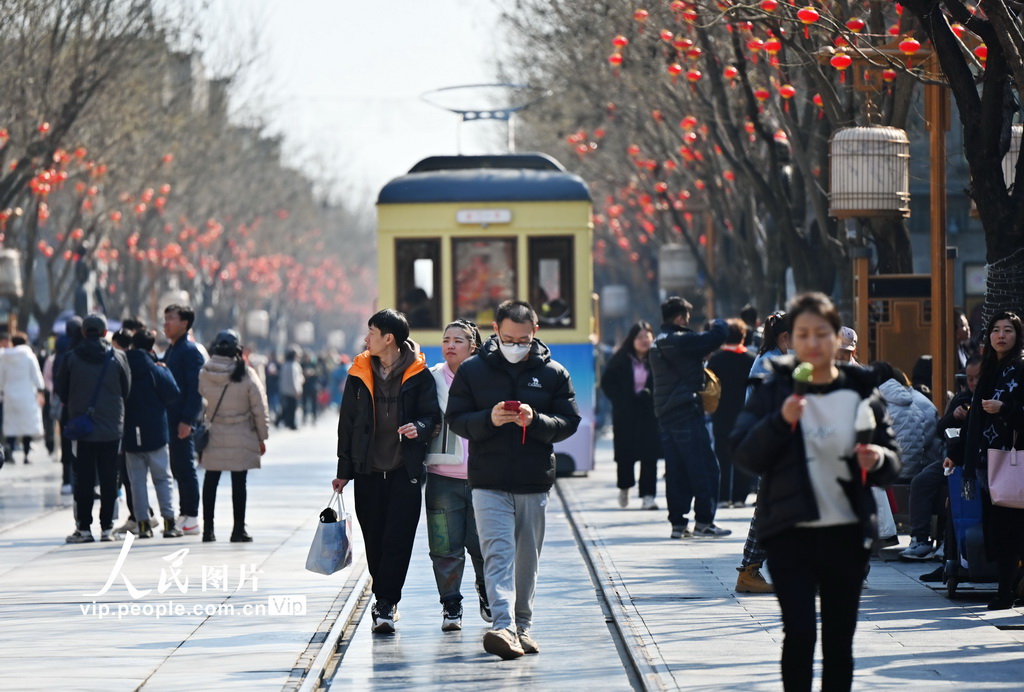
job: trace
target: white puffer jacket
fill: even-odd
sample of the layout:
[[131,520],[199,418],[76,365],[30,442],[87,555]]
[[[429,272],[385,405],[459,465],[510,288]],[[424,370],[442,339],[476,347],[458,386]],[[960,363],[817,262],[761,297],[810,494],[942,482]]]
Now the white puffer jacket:
[[[924,397],[911,388],[894,379],[890,379],[878,386],[879,390],[886,403],[888,412],[892,420],[895,436],[900,446],[903,467],[897,482],[908,482],[925,466],[935,460],[939,447],[940,441],[937,435],[938,414],[935,408]],[[925,405],[930,405],[930,412]]]
[[30,346],[23,344],[0,351],[0,395],[3,401],[3,427],[2,432],[5,437],[38,437],[44,433],[40,406],[37,397],[45,385],[37,359]]
[[[260,443],[269,437],[269,417],[266,393],[255,371],[250,367],[246,367],[246,373],[240,382],[230,382],[230,376],[235,367],[235,361],[228,357],[214,355],[204,364],[199,377],[199,390],[206,403],[204,418],[210,432],[209,443],[202,455],[201,464],[204,469],[215,471],[241,471],[260,467]],[[217,408],[223,391],[223,400]]]

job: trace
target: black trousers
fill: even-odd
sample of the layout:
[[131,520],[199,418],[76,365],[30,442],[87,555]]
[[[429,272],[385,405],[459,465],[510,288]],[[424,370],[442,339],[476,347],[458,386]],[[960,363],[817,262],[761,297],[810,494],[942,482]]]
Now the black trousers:
[[355,509],[364,540],[368,568],[372,579],[372,591],[377,599],[397,604],[400,600],[411,557],[422,504],[422,479],[410,479],[404,466],[394,471],[383,473],[356,474],[354,482]]
[[[233,534],[242,534],[245,529],[245,521],[247,497],[247,470],[231,471],[233,517],[234,523]],[[203,517],[203,534],[212,534],[214,530],[214,523],[217,488],[223,472],[206,470],[204,474],[204,479],[202,493]]]
[[[656,496],[657,480],[657,458],[653,459],[639,460],[640,467],[639,482],[639,497]],[[635,469],[636,461],[624,462],[616,459],[617,473],[617,487],[621,489],[631,488],[636,484]]]
[[78,440],[77,445],[77,453],[73,458],[75,484],[74,487],[75,515],[77,526],[81,531],[90,529],[92,522],[92,511],[94,503],[94,480],[99,479],[101,501],[99,517],[101,529],[113,529],[113,514],[117,499],[118,479],[118,453],[120,446],[120,440],[97,442]]
[[822,692],[848,692],[852,686],[853,668],[852,642],[857,622],[859,602],[869,554],[863,543],[862,529],[859,524],[819,528],[793,528],[764,541],[770,572],[782,613],[784,636],[781,666],[785,692],[810,692],[812,687],[813,659],[817,631],[815,595],[820,592],[823,665]]

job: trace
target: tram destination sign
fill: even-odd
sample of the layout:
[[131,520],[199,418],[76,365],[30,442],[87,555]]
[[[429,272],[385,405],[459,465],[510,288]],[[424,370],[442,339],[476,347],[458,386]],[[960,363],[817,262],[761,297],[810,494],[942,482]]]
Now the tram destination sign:
[[456,211],[456,223],[466,225],[480,225],[485,226],[493,224],[507,224],[512,222],[512,213],[510,209],[465,209]]

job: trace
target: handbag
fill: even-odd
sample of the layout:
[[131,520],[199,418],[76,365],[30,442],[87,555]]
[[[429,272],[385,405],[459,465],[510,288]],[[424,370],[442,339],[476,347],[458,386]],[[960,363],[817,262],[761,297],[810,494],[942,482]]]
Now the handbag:
[[350,565],[353,561],[351,539],[351,515],[345,511],[341,494],[334,492],[327,508],[320,513],[318,525],[306,560],[305,569],[320,574],[329,575],[339,571]]
[[1010,450],[987,449],[989,491],[993,505],[1003,507],[1024,509],[1024,451],[1015,449],[1017,436],[1015,430],[1012,444]]
[[230,382],[224,388],[208,424],[205,421],[200,423],[195,427],[193,437],[194,448],[197,454],[201,454],[209,444],[210,434],[210,426],[218,411]]
[[87,409],[86,413],[70,419],[62,426],[61,433],[62,437],[72,440],[81,440],[92,434],[96,428],[93,416],[109,363],[114,358],[113,349],[108,349],[107,356],[104,360]]

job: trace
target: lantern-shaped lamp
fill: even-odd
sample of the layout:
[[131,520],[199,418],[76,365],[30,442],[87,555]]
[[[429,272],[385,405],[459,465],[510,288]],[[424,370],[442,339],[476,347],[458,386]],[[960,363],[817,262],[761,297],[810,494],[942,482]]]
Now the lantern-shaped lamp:
[[665,291],[669,294],[691,290],[697,286],[698,270],[696,259],[688,246],[681,244],[672,243],[663,245],[659,250],[659,288]]
[[910,216],[909,171],[909,142],[906,132],[899,128],[876,126],[842,128],[835,131],[830,139],[830,216],[838,218],[869,217],[884,217],[897,218]]
[[0,253],[0,297],[9,298],[19,298],[23,295],[20,254],[16,249],[2,249]]

